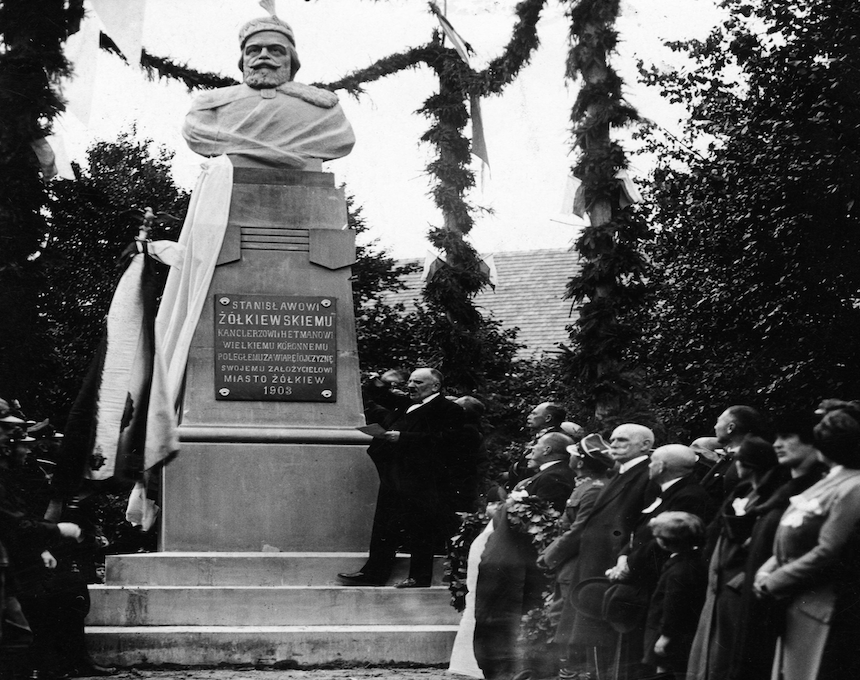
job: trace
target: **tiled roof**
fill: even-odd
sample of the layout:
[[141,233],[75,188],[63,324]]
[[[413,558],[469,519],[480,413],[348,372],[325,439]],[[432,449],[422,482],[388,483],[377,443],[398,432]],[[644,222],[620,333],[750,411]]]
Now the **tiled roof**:
[[[565,327],[576,320],[577,314],[571,311],[571,301],[562,299],[568,279],[579,270],[578,253],[565,249],[547,249],[543,250],[502,252],[494,254],[497,277],[495,290],[489,287],[477,295],[474,304],[500,322],[503,328],[519,327],[518,341],[527,347],[520,353],[523,357],[557,351],[557,343],[568,341],[568,336]],[[409,310],[412,306],[412,301],[421,299],[421,270],[402,278],[407,289],[385,295],[384,300],[390,304],[401,302]],[[412,263],[423,264],[423,259],[398,260],[397,265]]]

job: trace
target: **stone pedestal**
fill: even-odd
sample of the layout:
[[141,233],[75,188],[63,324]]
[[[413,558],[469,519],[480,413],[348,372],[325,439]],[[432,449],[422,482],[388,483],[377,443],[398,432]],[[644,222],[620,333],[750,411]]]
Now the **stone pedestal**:
[[[106,585],[91,588],[92,606],[87,620],[88,647],[98,661],[112,665],[155,664],[206,665],[237,663],[264,666],[329,664],[446,663],[460,616],[448,605],[449,595],[441,581],[443,565],[438,557],[431,589],[345,587],[337,582],[337,571],[358,571],[365,561],[378,484],[377,472],[365,452],[369,438],[353,429],[363,423],[350,282],[354,246],[352,233],[342,229],[346,223],[345,201],[330,175],[312,172],[266,171],[237,167],[229,223],[220,259],[190,351],[180,426],[181,452],[163,475],[162,553],[108,557]],[[258,390],[263,375],[292,375],[255,365],[256,354],[282,350],[249,345],[245,332],[226,334],[217,316],[236,302],[266,295],[318,297],[336,312],[336,353],[319,366],[336,371],[306,371],[306,376],[336,376],[336,382],[297,381],[296,388],[314,401],[250,400],[234,400]],[[408,561],[400,556],[391,580],[406,578]],[[249,383],[224,378],[244,371],[254,379]],[[262,326],[263,321],[255,317],[246,321]],[[281,380],[264,384],[291,386]]]
[[[189,354],[180,426],[181,454],[164,472],[162,546],[164,551],[262,551],[267,546],[284,551],[363,551],[367,547],[378,482],[376,471],[365,453],[368,438],[355,430],[363,421],[350,278],[354,252],[354,233],[345,229],[347,220],[345,199],[330,173],[235,167],[233,193],[228,225],[219,260]],[[219,312],[231,309],[233,299],[258,295],[281,301],[292,296],[314,296],[336,311],[336,356],[334,366],[337,386],[330,398],[314,394],[316,401],[234,400],[219,393],[215,367],[219,356],[243,357],[251,354],[218,354],[215,335]],[[292,341],[277,345],[285,350],[302,346]],[[266,380],[265,371],[250,377]],[[286,378],[270,373],[269,380]]]

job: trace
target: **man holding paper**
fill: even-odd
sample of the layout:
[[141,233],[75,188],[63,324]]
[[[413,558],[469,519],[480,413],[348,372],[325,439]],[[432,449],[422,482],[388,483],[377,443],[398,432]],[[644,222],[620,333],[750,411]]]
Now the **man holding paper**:
[[402,546],[412,554],[408,578],[395,586],[401,588],[430,587],[434,550],[441,545],[447,531],[453,530],[453,514],[447,503],[450,493],[448,486],[448,456],[457,447],[464,421],[464,410],[441,395],[443,375],[433,368],[418,368],[410,375],[407,388],[412,405],[394,411],[381,422],[382,432],[376,431],[368,452],[379,470],[380,482],[368,560],[359,572],[337,574],[347,585],[378,586],[385,585],[394,563],[397,549]]

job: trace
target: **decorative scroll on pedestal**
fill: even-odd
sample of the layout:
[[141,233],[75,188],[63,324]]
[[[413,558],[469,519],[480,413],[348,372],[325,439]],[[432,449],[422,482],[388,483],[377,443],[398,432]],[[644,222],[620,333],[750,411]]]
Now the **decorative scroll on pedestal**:
[[337,401],[337,324],[336,299],[323,296],[297,296],[219,293],[214,295],[214,340],[215,396],[217,400],[332,402]]

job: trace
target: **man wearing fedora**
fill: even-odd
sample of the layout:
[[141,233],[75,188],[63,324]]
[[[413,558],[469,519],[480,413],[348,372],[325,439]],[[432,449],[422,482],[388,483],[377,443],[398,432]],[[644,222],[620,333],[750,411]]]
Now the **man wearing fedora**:
[[[489,536],[479,567],[476,591],[474,649],[477,662],[487,680],[509,680],[515,672],[518,679],[530,677],[530,659],[516,648],[521,615],[540,604],[549,580],[537,566],[537,553],[530,534],[518,532],[510,523],[507,503],[495,514],[493,533]],[[569,456],[567,449],[574,441],[566,435],[552,432],[541,437],[528,454],[529,463],[536,471],[534,475],[520,482],[511,493],[508,503],[516,502],[519,497],[532,496],[544,501],[557,510],[562,509],[574,486],[574,475],[568,464]]]
[[[656,497],[656,491],[649,479],[648,461],[655,435],[649,428],[635,423],[626,423],[615,428],[610,438],[610,454],[617,467],[617,473],[599,494],[591,510],[579,525],[556,539],[542,554],[542,560],[548,567],[556,569],[570,560],[576,560],[572,572],[571,585],[596,577],[605,577],[606,571],[614,566],[642,512]],[[603,621],[576,611],[569,629],[558,632],[556,637],[567,636],[573,651],[594,650],[586,655],[590,669],[603,675],[608,670],[616,638],[616,632]]]
[[[589,434],[576,444],[567,448],[572,457],[570,465],[577,477],[576,486],[566,504],[564,514],[559,521],[559,531],[576,533],[589,514],[597,498],[608,482],[607,478],[615,463],[609,453],[610,447],[600,434]],[[567,560],[554,575],[555,580],[550,615],[558,627],[555,638],[559,667],[559,679],[565,680],[576,676],[568,645],[568,638],[575,614],[570,604],[570,592],[575,583],[571,583],[575,570],[575,560]],[[538,560],[538,566],[548,569],[542,554]]]

